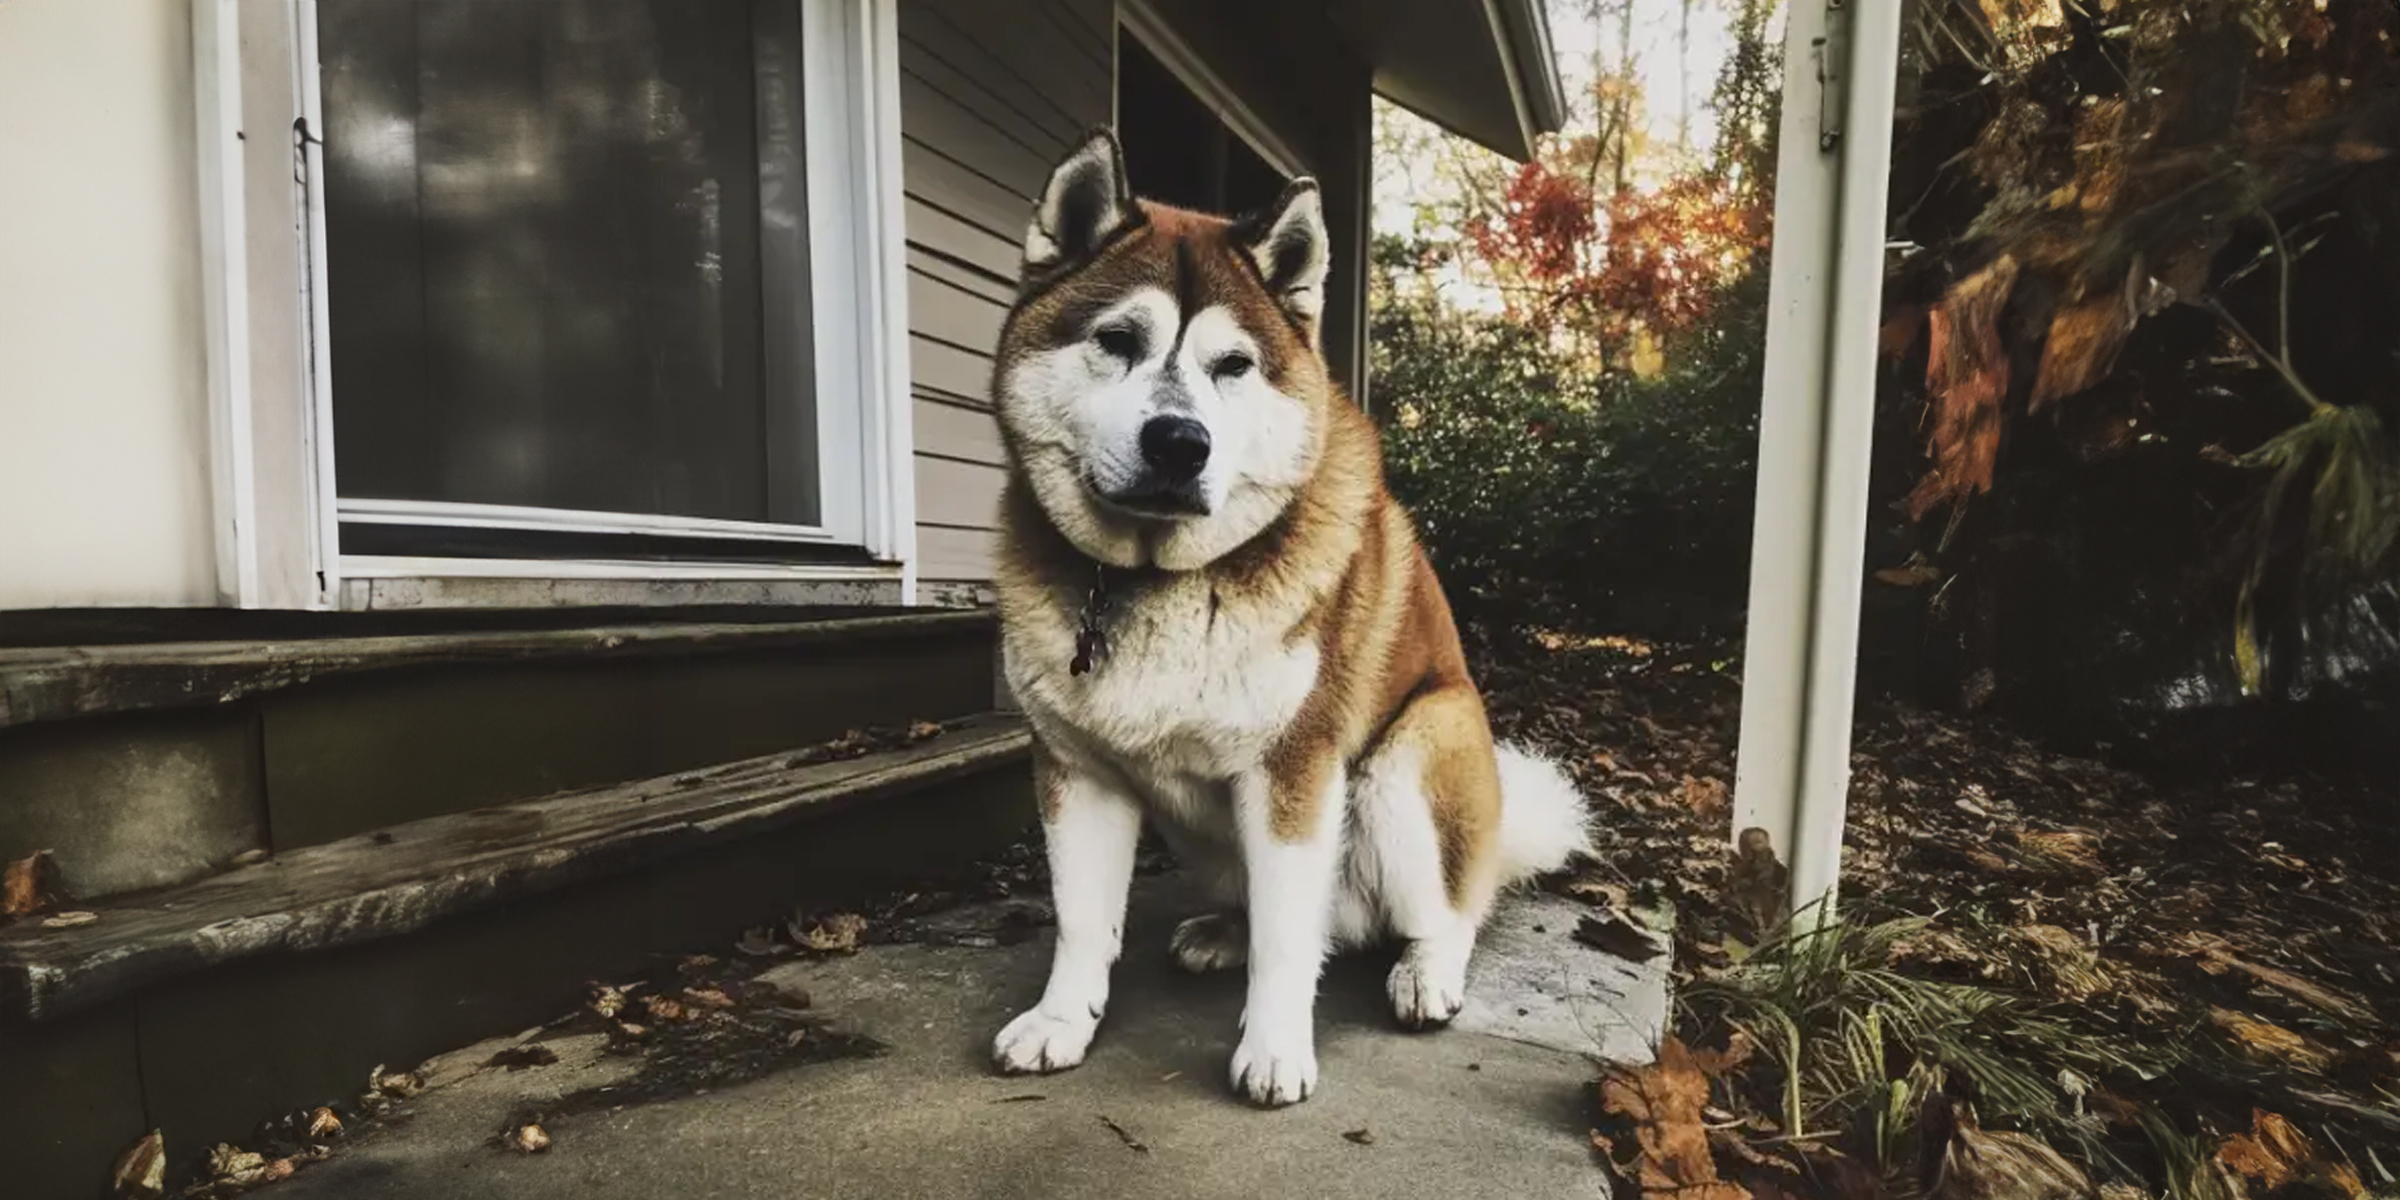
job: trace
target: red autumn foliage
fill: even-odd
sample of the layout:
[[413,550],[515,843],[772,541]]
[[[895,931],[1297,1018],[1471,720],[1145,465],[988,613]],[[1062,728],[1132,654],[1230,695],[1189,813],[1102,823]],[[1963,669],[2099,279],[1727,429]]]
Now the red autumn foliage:
[[1681,176],[1656,189],[1625,188],[1603,199],[1581,169],[1543,156],[1521,166],[1511,180],[1499,214],[1470,221],[1468,233],[1479,256],[1515,286],[1508,295],[1513,316],[1594,338],[1604,347],[1624,348],[1640,330],[1664,339],[1699,328],[1709,319],[1724,288],[1746,270],[1751,254],[1767,245],[1768,216],[1763,205],[1719,179],[1701,175]]

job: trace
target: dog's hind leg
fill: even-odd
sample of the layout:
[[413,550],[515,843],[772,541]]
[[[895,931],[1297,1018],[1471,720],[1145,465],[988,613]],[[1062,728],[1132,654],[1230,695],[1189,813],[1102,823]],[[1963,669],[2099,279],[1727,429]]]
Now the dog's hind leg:
[[1352,801],[1355,819],[1349,887],[1373,889],[1357,905],[1381,913],[1390,930],[1406,943],[1386,983],[1396,1019],[1406,1028],[1446,1025],[1463,1005],[1468,961],[1499,882],[1494,849],[1500,814],[1499,777],[1481,701],[1471,689],[1460,687],[1427,693],[1411,702],[1364,764]]
[[1206,801],[1170,807],[1152,823],[1188,881],[1210,910],[1179,922],[1170,939],[1170,951],[1177,965],[1194,974],[1238,968],[1246,962],[1249,936],[1244,906],[1246,885],[1237,847],[1231,842],[1230,799],[1220,800],[1224,829],[1206,828],[1190,819],[1214,811]]
[[1107,1005],[1111,967],[1120,953],[1130,880],[1141,826],[1141,809],[1124,790],[1066,765],[1036,747],[1037,789],[1041,798],[1058,933],[1048,983],[1038,1004],[1012,1021],[994,1040],[994,1062],[1005,1072],[1045,1072],[1065,1069],[1081,1063]]

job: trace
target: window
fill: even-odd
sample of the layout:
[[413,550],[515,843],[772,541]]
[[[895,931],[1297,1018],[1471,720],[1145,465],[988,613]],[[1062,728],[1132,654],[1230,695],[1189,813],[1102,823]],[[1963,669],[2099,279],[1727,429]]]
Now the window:
[[869,118],[890,122],[864,30],[890,0],[316,0],[313,10],[321,132],[323,418],[329,423],[340,558],[575,559],[830,562],[897,557],[906,478],[904,397],[894,401],[896,299],[877,277],[899,236],[897,201],[876,193],[879,150]]
[[[1143,20],[1139,27],[1128,25],[1118,40],[1117,125],[1125,149],[1127,177],[1136,194],[1186,208],[1232,216],[1262,208],[1274,200],[1294,172],[1276,167],[1196,87],[1222,92],[1203,76],[1197,87],[1190,79],[1202,69],[1175,45],[1154,20]],[[1186,60],[1181,71],[1170,66],[1162,53]],[[1128,18],[1142,18],[1142,11],[1128,6]]]

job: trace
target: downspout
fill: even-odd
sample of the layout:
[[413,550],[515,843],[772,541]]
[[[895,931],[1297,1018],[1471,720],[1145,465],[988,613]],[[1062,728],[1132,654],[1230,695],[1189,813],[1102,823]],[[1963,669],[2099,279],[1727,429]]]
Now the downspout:
[[1741,732],[1737,763],[1734,831],[1762,829],[1788,872],[1791,907],[1810,925],[1832,914],[1839,881],[1857,667],[1858,633],[1886,234],[1886,197],[1903,5],[1897,0],[1802,0],[1789,10],[1760,440]]

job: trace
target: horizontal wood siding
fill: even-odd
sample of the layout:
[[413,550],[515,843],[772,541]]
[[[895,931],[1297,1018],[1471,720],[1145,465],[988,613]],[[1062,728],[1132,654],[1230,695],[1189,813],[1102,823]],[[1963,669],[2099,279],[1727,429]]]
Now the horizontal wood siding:
[[1003,453],[989,398],[992,351],[1014,288],[1024,226],[1047,171],[1085,129],[1107,122],[1113,113],[1112,0],[903,0],[900,10],[900,61],[917,501],[919,576],[927,600],[967,600],[988,593]]

